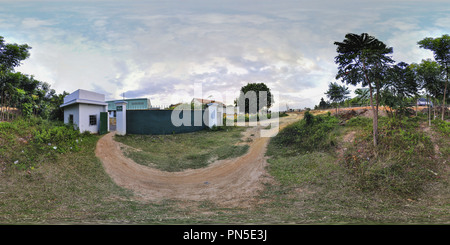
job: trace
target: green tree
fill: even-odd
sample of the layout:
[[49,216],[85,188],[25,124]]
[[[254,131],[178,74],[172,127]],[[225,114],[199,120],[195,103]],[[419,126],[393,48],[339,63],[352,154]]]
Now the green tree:
[[17,93],[15,82],[17,82],[17,77],[13,72],[15,67],[19,66],[21,61],[29,57],[29,51],[30,47],[26,44],[21,45],[5,43],[4,38],[0,35],[0,89],[1,105],[0,116],[0,120],[4,120],[5,113],[4,109],[6,109],[11,106],[11,104],[16,96],[16,91]]
[[323,97],[322,97],[319,103],[319,109],[326,109],[330,107],[330,104],[323,99]]
[[[273,105],[274,101],[273,97],[271,93],[270,88],[268,88],[266,84],[262,83],[249,83],[242,87],[240,91],[241,92],[239,97],[236,101],[236,104],[239,105],[239,110],[246,113],[259,112],[264,106],[268,109]],[[250,97],[255,96],[255,99]]]
[[341,86],[335,82],[336,83],[330,83],[329,86],[328,91],[325,93],[329,99],[335,103],[336,103],[336,116],[338,112],[338,104],[342,102],[347,98],[348,98],[348,94],[351,92],[348,89],[348,87],[342,86]]
[[369,100],[369,90],[365,88],[356,88],[354,92],[356,95],[356,99],[357,103],[362,104],[367,104]]
[[409,105],[409,98],[414,97],[418,94],[418,84],[415,78],[414,72],[408,64],[404,62],[399,62],[399,63],[389,68],[387,74],[383,90],[382,90],[380,103],[384,105],[389,107],[390,116],[398,115],[406,111]]
[[[373,140],[374,146],[377,146],[378,128],[378,114],[379,98],[380,92],[386,71],[386,66],[394,61],[388,56],[393,53],[393,49],[374,37],[364,33],[360,35],[351,33],[347,33],[343,41],[333,43],[337,46],[336,50],[338,54],[335,58],[335,63],[338,64],[338,71],[336,79],[340,79],[348,84],[356,85],[361,83],[363,87],[368,86],[369,88],[370,104],[374,115],[373,120]],[[376,104],[373,103],[373,98],[374,88],[377,93],[376,100]]]
[[450,37],[447,33],[441,37],[435,38],[428,37],[418,42],[419,47],[433,51],[435,60],[442,66],[445,72],[446,76],[446,81],[444,87],[442,103],[442,121],[444,118],[446,103],[447,88],[449,79],[450,59]]
[[[415,79],[419,89],[422,89],[426,91],[427,100],[428,102],[430,96],[434,97],[438,97],[443,92],[444,84],[445,83],[441,66],[435,61],[429,59],[425,60],[422,60],[420,64],[412,63],[409,68],[413,71]],[[431,127],[430,108],[428,104],[429,124]]]

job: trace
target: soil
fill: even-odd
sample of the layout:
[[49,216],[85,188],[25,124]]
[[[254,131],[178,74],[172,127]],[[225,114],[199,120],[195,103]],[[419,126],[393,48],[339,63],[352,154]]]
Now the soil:
[[[255,202],[254,198],[263,187],[265,183],[273,181],[270,175],[266,172],[267,160],[265,156],[266,148],[270,138],[260,136],[261,129],[265,130],[265,126],[255,126],[247,129],[243,135],[242,140],[252,138],[248,142],[250,147],[246,154],[237,158],[216,161],[205,168],[199,169],[190,169],[180,172],[167,172],[135,163],[132,159],[125,157],[121,149],[124,145],[114,140],[114,132],[108,133],[99,140],[96,147],[96,155],[101,161],[105,170],[119,186],[132,190],[139,199],[150,201],[160,201],[169,199],[193,201],[210,201],[222,206],[233,207],[243,207],[250,206]],[[279,118],[280,129],[300,119],[300,114],[289,114],[288,117]]]

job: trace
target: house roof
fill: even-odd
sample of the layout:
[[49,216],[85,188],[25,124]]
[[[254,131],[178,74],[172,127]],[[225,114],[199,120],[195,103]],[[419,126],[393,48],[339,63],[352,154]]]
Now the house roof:
[[74,104],[78,103],[81,104],[88,104],[97,105],[101,105],[105,106],[109,104],[103,102],[91,100],[83,99],[75,99],[70,101],[69,101],[59,106],[61,107],[65,107]]
[[196,100],[201,103],[204,104],[216,103],[222,105],[223,105],[225,104],[219,101],[204,99],[199,98],[195,98],[192,100]]
[[86,90],[80,89],[79,89],[64,97],[63,104],[59,106],[62,107],[68,106],[74,104],[83,104],[100,105],[104,106],[108,104],[106,103],[105,102],[105,96],[102,94]]

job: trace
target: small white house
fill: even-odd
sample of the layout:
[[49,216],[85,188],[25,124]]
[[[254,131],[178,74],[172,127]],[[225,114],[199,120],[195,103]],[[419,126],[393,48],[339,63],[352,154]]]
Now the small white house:
[[[90,91],[80,89],[64,97],[64,103],[60,107],[64,107],[64,123],[71,123],[75,124],[79,128],[80,132],[88,131],[92,133],[99,133],[100,127],[100,112],[108,112],[108,103],[105,102],[105,95],[97,93]],[[109,131],[109,120],[106,120],[107,127]]]

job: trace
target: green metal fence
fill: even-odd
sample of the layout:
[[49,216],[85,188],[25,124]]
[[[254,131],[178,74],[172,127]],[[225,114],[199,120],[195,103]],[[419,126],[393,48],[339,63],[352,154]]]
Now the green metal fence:
[[[127,110],[126,121],[126,126],[127,134],[136,134],[153,135],[172,134],[185,133],[203,130],[206,126],[203,121],[204,110],[200,111],[189,110],[183,111],[175,111],[175,113],[180,112],[179,118],[184,118],[184,113],[190,113],[191,121],[190,126],[183,125],[176,127],[172,122],[171,118],[173,110]],[[194,125],[200,124],[200,126],[196,126]]]

